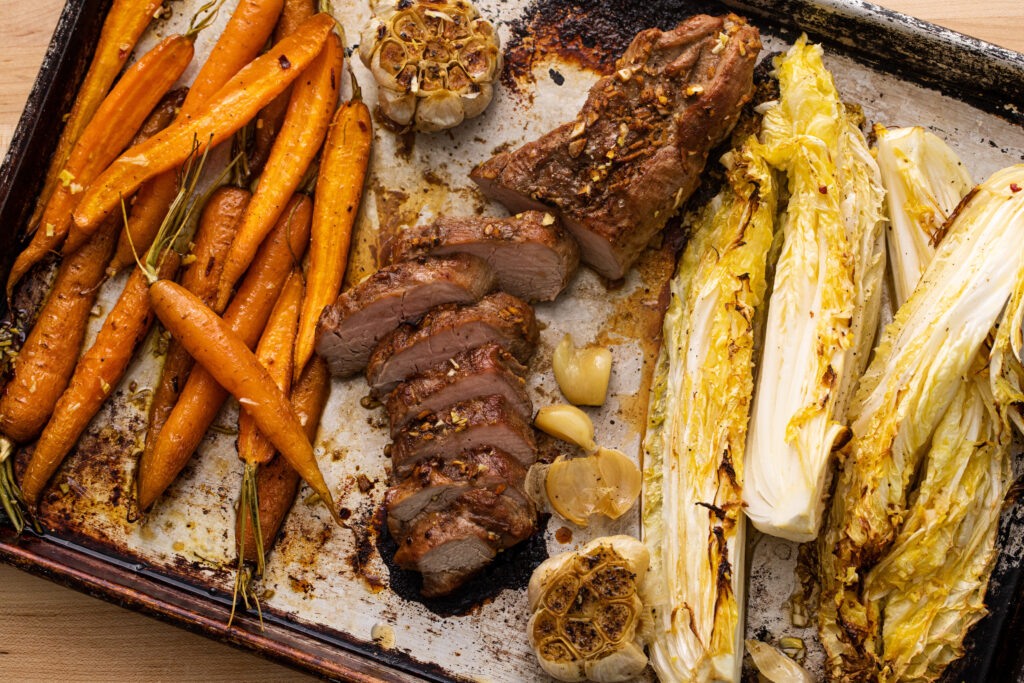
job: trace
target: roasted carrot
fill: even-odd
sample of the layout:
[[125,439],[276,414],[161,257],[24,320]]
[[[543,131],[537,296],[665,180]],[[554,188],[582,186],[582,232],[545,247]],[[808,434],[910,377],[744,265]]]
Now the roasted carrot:
[[171,333],[180,340],[194,358],[223,387],[235,397],[281,454],[320,497],[337,523],[341,524],[331,493],[321,473],[310,441],[288,399],[250,349],[246,341],[232,330],[232,326],[180,285],[168,280],[156,280],[150,287],[150,298],[156,315]]
[[[305,250],[308,243],[311,203],[307,197],[297,195],[263,245],[247,275],[224,315],[225,324],[251,348],[255,347],[285,280]],[[225,400],[227,393],[203,367],[195,367],[191,373],[177,402],[159,433],[153,447],[144,453],[139,465],[137,491],[140,510],[146,511],[172,482],[191,456]]]
[[[47,424],[35,446],[20,486],[29,509],[36,507],[44,487],[124,374],[135,348],[147,334],[153,319],[153,314],[148,295],[148,282],[143,268],[137,267],[103,324],[93,344],[79,360],[67,388],[60,397]],[[173,277],[180,261],[174,250],[166,250],[159,272],[162,278]]]
[[85,128],[90,122],[131,53],[137,41],[162,4],[162,0],[115,0],[107,14],[94,55],[63,129],[57,148],[50,162],[42,191],[29,224],[29,232],[34,231],[58,181],[58,176],[64,168],[72,149]]
[[[298,492],[299,475],[283,457],[276,455],[268,462],[258,468],[256,484],[262,542],[257,546],[252,525],[247,525],[242,533],[235,536],[239,541],[239,551],[245,561],[257,563],[257,547],[262,547],[265,552],[269,550]],[[325,360],[317,357],[310,362],[293,388],[291,402],[311,442],[315,439],[321,416],[329,395],[330,379]]]
[[317,56],[334,25],[333,17],[320,13],[309,19],[294,33],[251,62],[239,72],[207,102],[201,110],[187,120],[173,125],[141,144],[129,149],[116,160],[97,178],[86,192],[74,213],[75,226],[87,233],[118,205],[119,197],[129,195],[148,179],[177,166],[194,152],[194,141],[199,140],[199,153],[227,139],[256,115],[258,111],[296,79]]
[[335,116],[322,153],[314,207],[306,291],[302,306],[298,335],[295,345],[295,375],[300,374],[313,353],[316,324],[324,307],[334,302],[340,291],[347,264],[353,226],[359,208],[370,152],[372,137],[370,112],[359,98],[340,105]]
[[[227,83],[230,78],[256,57],[265,45],[281,12],[283,0],[242,0],[237,6],[195,79],[181,108],[178,120],[185,121],[202,109],[210,98]],[[131,211],[128,227],[138,250],[145,250],[144,246],[156,233],[170,204],[177,193],[177,171],[169,170],[149,180],[140,187]],[[119,270],[134,263],[127,235],[123,234],[113,266]]]
[[[293,84],[267,105],[256,118],[251,151],[248,156],[248,172],[253,176],[258,175],[262,170],[268,158],[274,141],[285,117]],[[274,32],[275,42],[293,33],[300,24],[314,14],[313,4],[311,0],[285,0],[283,9]]]
[[0,433],[16,442],[26,442],[36,437],[48,420],[74,369],[83,342],[87,322],[115,244],[118,227],[116,220],[108,220],[83,248],[66,258],[60,269],[52,290],[15,362],[13,374],[0,395]]
[[228,255],[221,278],[215,310],[221,311],[226,305],[234,286],[248,267],[260,244],[281,214],[288,199],[299,186],[308,167],[321,147],[337,102],[344,52],[337,36],[331,33],[327,38],[322,51],[295,85],[290,99],[286,116],[269,158]]
[[[115,274],[127,267],[135,264],[135,253],[144,253],[149,247],[166,212],[166,206],[155,222],[155,227],[148,229],[136,219],[135,205],[142,199],[147,186],[142,186],[132,201],[129,221],[122,229],[114,256],[108,268],[109,274]],[[188,92],[188,88],[178,88],[167,93],[156,106],[133,139],[131,145],[139,144],[172,123],[181,107]]]
[[[223,186],[213,192],[203,208],[192,251],[193,262],[184,270],[180,283],[209,304],[215,296],[224,254],[230,245],[237,224],[249,199],[249,192],[230,186]],[[148,461],[151,456],[145,454],[155,446],[159,433],[175,405],[193,367],[193,359],[177,341],[172,339],[168,345],[160,377],[151,400],[143,458]]]
[[[297,269],[292,272],[280,295],[256,349],[256,357],[275,384],[286,396],[291,390],[291,368],[293,347],[303,289],[301,273]],[[243,406],[239,410],[238,425],[238,454],[244,465],[241,494],[238,507],[239,523],[244,531],[247,521],[255,530],[255,537],[258,543],[262,538],[259,528],[259,505],[256,488],[256,474],[259,466],[272,458],[275,451],[269,437],[260,431],[252,414]],[[257,550],[257,574],[262,575],[264,567],[262,545]],[[240,561],[239,572],[243,569]]]
[[[64,243],[72,223],[70,214],[82,196],[82,192],[129,143],[151,111],[188,65],[194,53],[192,40],[182,35],[174,35],[164,40],[129,68],[100,106],[92,120],[82,133],[72,150],[65,166],[58,176],[60,183],[54,190],[42,214],[40,228],[35,232],[29,245],[16,259],[7,281],[7,294],[9,299],[15,285],[28,270],[48,253]],[[71,253],[84,243],[86,235],[77,233],[75,237],[69,239],[64,253]],[[124,193],[126,201],[130,193]]]

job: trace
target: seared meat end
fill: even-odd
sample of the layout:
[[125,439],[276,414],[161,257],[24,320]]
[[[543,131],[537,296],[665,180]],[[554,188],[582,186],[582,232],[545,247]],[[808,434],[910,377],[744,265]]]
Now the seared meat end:
[[503,292],[497,292],[470,306],[446,305],[435,308],[416,326],[402,325],[383,338],[372,353],[365,373],[373,395],[382,396],[391,391],[402,381],[442,364],[464,350],[495,342],[523,364],[528,361],[538,342],[539,332],[532,307],[521,300]]
[[760,47],[759,32],[736,16],[714,17],[698,14],[666,33],[655,28],[639,32],[617,64],[617,72],[596,82],[578,118],[515,150],[496,155],[470,174],[486,195],[503,203],[512,211],[555,209],[579,243],[582,260],[606,277],[620,279],[672,214],[696,187],[710,150],[726,138],[753,91],[752,74]]
[[527,421],[532,416],[533,406],[526,388],[525,376],[526,370],[510,353],[497,344],[492,343],[458,354],[452,358],[399,385],[388,397],[386,407],[393,437],[410,422],[418,418],[422,419],[432,412],[437,412],[453,404],[481,396],[494,395],[504,396],[511,408]]
[[408,228],[391,239],[384,247],[384,259],[395,262],[422,255],[448,255],[456,253],[467,253],[485,260],[495,272],[499,289],[528,301],[554,300],[575,274],[579,261],[579,250],[575,240],[564,231],[551,213],[528,211],[509,218],[465,217],[440,217],[431,223]]
[[463,584],[490,562],[499,551],[510,547],[526,539],[535,531],[536,515],[532,505],[523,499],[487,489],[470,489],[446,509],[422,515],[396,539],[398,550],[394,557],[399,566],[420,572],[423,577],[422,594],[427,597],[437,597],[449,594]]
[[488,447],[498,449],[517,459],[524,467],[530,467],[536,456],[536,445],[532,428],[501,395],[473,399],[453,405],[438,413],[432,413],[421,420],[414,420],[398,433],[392,445],[391,455],[394,474],[399,479],[407,477],[417,463],[434,458],[450,460],[469,450]]
[[326,307],[319,318],[317,329],[317,352],[327,360],[333,376],[347,377],[362,370],[379,340],[402,323],[417,320],[435,306],[450,303],[473,303],[493,289],[495,284],[494,274],[485,261],[469,255],[461,254],[438,258],[422,257],[384,267],[354,287],[342,293],[333,306]]

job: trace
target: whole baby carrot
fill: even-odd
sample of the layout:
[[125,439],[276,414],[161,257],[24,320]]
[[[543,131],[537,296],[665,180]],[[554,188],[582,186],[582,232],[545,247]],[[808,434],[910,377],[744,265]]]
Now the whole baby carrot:
[[63,169],[72,149],[85,128],[90,123],[117,76],[121,71],[141,35],[162,4],[162,0],[114,0],[104,22],[98,43],[88,70],[79,89],[46,174],[44,186],[29,224],[29,232],[34,231],[58,181],[58,176]]
[[344,52],[337,36],[331,33],[327,38],[322,51],[294,86],[285,119],[228,255],[221,278],[215,310],[221,311],[226,305],[235,284],[248,267],[258,247],[281,213],[289,197],[294,193],[321,146],[337,102]]
[[[283,0],[242,0],[237,6],[195,79],[180,110],[179,120],[188,120],[241,69],[256,57],[265,45],[281,12]],[[138,250],[146,249],[140,246],[152,240],[178,190],[177,170],[172,169],[150,179],[140,187],[130,213],[128,224],[122,236],[112,267],[117,270],[135,264],[127,236],[129,232]]]
[[[299,306],[302,298],[302,274],[296,269],[289,277],[280,295],[256,349],[256,357],[278,388],[287,395],[291,388],[291,366]],[[244,465],[241,494],[238,507],[238,516],[243,534],[248,522],[256,531],[257,544],[263,539],[259,531],[259,503],[256,488],[256,474],[260,465],[270,460],[274,454],[274,447],[267,436],[257,426],[254,418],[246,408],[242,407],[239,412],[238,425],[238,454]],[[257,549],[257,574],[263,575],[263,551],[260,545]]]
[[[308,241],[311,203],[307,197],[295,195],[290,206],[266,240],[223,317],[232,331],[251,347],[255,347],[285,280],[305,250]],[[140,510],[146,511],[173,481],[192,455],[228,394],[203,367],[195,367],[191,373],[178,400],[159,433],[153,447],[144,452],[138,468],[137,495]]]
[[313,353],[316,324],[324,307],[334,302],[340,291],[346,268],[353,227],[359,206],[369,159],[372,137],[370,114],[365,104],[358,97],[340,106],[333,120],[322,154],[315,198],[306,289],[295,347],[295,375],[300,374]]
[[256,115],[260,109],[288,86],[317,57],[334,25],[333,18],[325,14],[318,14],[308,20],[293,34],[247,65],[213,96],[199,112],[180,123],[176,123],[145,142],[129,149],[116,160],[97,178],[86,192],[74,213],[75,226],[84,232],[89,232],[118,205],[119,198],[130,194],[148,179],[177,166],[195,152],[194,143],[199,140],[198,154],[227,139]]
[[286,397],[243,339],[234,332],[229,324],[184,288],[170,280],[156,280],[150,287],[150,298],[157,316],[168,330],[183,343],[196,360],[228,391],[236,397],[241,407],[250,413],[258,426],[281,454],[320,497],[337,523],[341,524],[331,493],[321,473],[311,444],[298,417]]
[[[153,319],[153,312],[149,302],[147,278],[141,267],[137,267],[103,324],[93,344],[79,360],[67,388],[60,397],[34,449],[23,477],[21,487],[26,504],[31,508],[36,507],[44,487],[103,404],[112,390],[121,380],[136,347],[145,338]],[[173,277],[179,262],[178,255],[172,250],[166,250],[159,272],[162,277]]]
[[85,335],[86,325],[116,241],[118,223],[113,219],[104,223],[94,236],[82,249],[66,258],[61,266],[51,292],[14,364],[12,375],[0,394],[0,434],[16,442],[28,442],[38,435],[49,418],[75,367]]
[[[252,149],[248,157],[248,172],[254,177],[261,172],[268,158],[274,141],[285,117],[293,84],[263,108],[255,121],[253,136]],[[274,32],[274,40],[278,41],[294,32],[299,25],[314,14],[313,4],[311,0],[285,0],[283,9]]]
[[[40,228],[35,232],[29,245],[17,258],[7,279],[7,296],[11,296],[14,286],[33,265],[64,243],[72,223],[71,214],[85,189],[128,144],[160,99],[183,72],[191,60],[194,50],[191,38],[175,35],[167,38],[132,65],[105,99],[75,144],[65,166],[58,176],[61,182],[54,190],[42,214]],[[85,234],[68,241],[66,253],[71,253],[84,243]]]
[[[233,238],[236,226],[249,199],[248,191],[230,186],[223,186],[214,191],[203,207],[192,251],[193,260],[181,276],[181,284],[209,304],[215,297],[224,256]],[[193,367],[193,359],[178,341],[171,339],[150,405],[147,431],[142,458],[148,462],[159,433],[174,407]]]

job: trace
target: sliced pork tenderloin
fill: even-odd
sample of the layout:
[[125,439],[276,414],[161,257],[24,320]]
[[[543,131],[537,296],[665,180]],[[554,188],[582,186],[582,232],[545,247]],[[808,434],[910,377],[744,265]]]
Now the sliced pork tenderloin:
[[437,597],[449,594],[475,575],[495,557],[498,551],[509,548],[532,535],[536,528],[536,513],[530,501],[485,489],[478,488],[467,491],[447,508],[420,516],[396,540],[398,548],[394,559],[399,566],[420,572],[423,577],[422,594],[427,597]]
[[503,451],[513,457],[525,467],[529,467],[536,458],[536,443],[530,423],[519,414],[503,396],[495,395],[470,400],[449,406],[439,413],[432,413],[421,420],[413,421],[397,434],[391,448],[393,474],[397,480],[405,479],[418,462],[435,458],[447,460],[457,459],[463,452],[489,447]]
[[496,274],[499,289],[528,301],[546,301],[555,299],[571,280],[577,269],[579,261],[579,249],[574,239],[563,230],[554,216],[549,212],[527,211],[508,218],[470,217],[440,217],[430,223],[407,228],[388,241],[383,250],[385,262],[396,262],[423,255],[436,256],[467,253],[485,260]]
[[342,293],[332,306],[325,307],[317,324],[317,352],[327,360],[333,376],[346,377],[361,371],[365,366],[378,341],[402,323],[418,320],[431,309],[442,304],[466,304],[475,302],[495,288],[494,273],[485,261],[466,253],[442,257],[419,257],[384,267],[354,287]]
[[464,494],[471,489],[480,488],[526,500],[524,488],[526,469],[517,459],[497,449],[488,447],[469,451],[449,460],[440,457],[418,463],[401,483],[389,489],[385,496],[388,526],[394,538],[400,538],[420,516],[450,508]]
[[512,211],[554,210],[579,243],[582,260],[607,278],[620,279],[684,200],[695,190],[710,151],[726,138],[753,92],[752,75],[760,47],[758,31],[736,16],[714,17],[698,14],[669,31],[651,29],[639,32],[618,62],[616,72],[597,81],[576,119],[513,151],[502,152],[475,169],[470,175],[486,195],[501,202]]
[[510,353],[494,342],[461,353],[399,385],[387,396],[386,407],[393,438],[407,424],[453,404],[481,396],[502,394],[513,409],[525,419],[532,417],[533,405],[526,388],[526,368]]
[[418,325],[402,325],[383,338],[372,353],[366,368],[366,376],[373,395],[381,397],[395,389],[399,383],[439,365],[463,351],[494,342],[505,349],[518,361],[525,364],[535,350],[539,337],[539,331],[532,307],[516,297],[503,292],[497,292],[470,306],[444,305],[431,310]]

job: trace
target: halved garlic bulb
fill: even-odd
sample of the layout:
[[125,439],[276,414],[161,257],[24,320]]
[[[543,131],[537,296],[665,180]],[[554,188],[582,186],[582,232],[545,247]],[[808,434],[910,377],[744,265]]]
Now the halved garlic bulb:
[[400,125],[413,125],[415,129],[428,132],[450,128],[482,113],[493,97],[493,85],[501,72],[502,62],[498,36],[493,27],[469,0],[383,0],[374,4],[373,15],[361,35],[360,58],[371,71],[379,87],[379,103],[383,113]]
[[552,676],[563,681],[581,681],[587,679],[605,683],[629,680],[639,675],[647,665],[642,643],[643,604],[639,591],[649,564],[649,554],[644,544],[629,536],[614,536],[595,539],[576,552],[567,552],[548,559],[533,572],[528,589],[528,602],[532,614],[528,624],[528,636],[543,669]]
[[553,509],[566,519],[580,526],[588,526],[590,516],[602,514],[612,519],[618,518],[633,506],[641,490],[643,476],[636,464],[618,450],[599,448],[595,454],[586,457],[570,459],[560,457],[548,467],[545,485],[546,494]]

